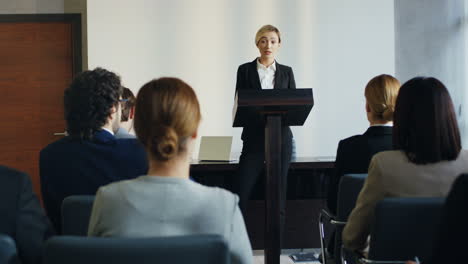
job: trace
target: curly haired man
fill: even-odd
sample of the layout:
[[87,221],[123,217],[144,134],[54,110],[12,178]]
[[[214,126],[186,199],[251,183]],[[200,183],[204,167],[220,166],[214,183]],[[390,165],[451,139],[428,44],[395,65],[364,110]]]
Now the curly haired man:
[[50,144],[40,152],[40,173],[42,194],[46,211],[57,231],[61,231],[61,205],[64,198],[71,195],[94,195],[99,187],[115,181],[134,178],[147,172],[147,162],[145,150],[136,139],[116,139],[114,133],[118,130],[120,122],[122,88],[119,75],[101,68],[97,68],[90,71],[85,71],[76,76],[64,94],[64,110],[68,136]]

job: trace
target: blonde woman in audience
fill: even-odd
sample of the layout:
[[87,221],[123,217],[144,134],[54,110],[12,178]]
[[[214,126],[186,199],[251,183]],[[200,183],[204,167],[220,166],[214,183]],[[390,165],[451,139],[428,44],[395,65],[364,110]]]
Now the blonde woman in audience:
[[363,252],[366,247],[366,243],[377,202],[386,197],[443,197],[447,195],[453,182],[461,173],[468,172],[468,152],[461,149],[460,135],[452,101],[446,87],[439,80],[432,78],[417,77],[408,81],[401,87],[397,99],[394,116],[393,139],[394,150],[381,152],[372,157],[368,172],[368,177],[357,199],[356,206],[351,213],[343,232],[343,242],[345,247],[352,250]]
[[175,78],[161,78],[147,83],[140,90],[137,96],[134,125],[136,135],[147,150],[149,162],[148,175],[144,175],[132,180],[123,181],[102,187],[98,190],[91,215],[88,235],[95,236],[143,237],[188,235],[195,234],[219,234],[224,236],[229,245],[232,263],[252,263],[253,257],[243,218],[238,206],[238,197],[224,189],[204,186],[189,180],[189,171],[190,161],[201,117],[199,103],[193,89],[183,81]]
[[[400,82],[391,75],[381,74],[371,79],[367,84],[365,88],[364,95],[366,99],[365,110],[369,124],[369,128],[361,135],[355,135],[342,140],[339,142],[336,156],[334,173],[331,178],[328,191],[327,204],[329,209],[332,214],[337,214],[337,208],[338,188],[341,177],[345,174],[352,173],[367,173],[370,161],[373,155],[379,152],[392,149],[392,134],[393,116],[396,100],[400,86]],[[328,246],[328,252],[332,257],[335,253],[335,239],[331,239]],[[332,237],[336,236],[333,233]]]
[[367,173],[370,161],[373,155],[379,152],[392,149],[392,136],[393,116],[396,100],[400,87],[400,83],[397,79],[390,75],[382,74],[371,79],[366,85],[364,94],[366,99],[365,111],[369,122],[369,128],[361,135],[357,135],[341,140],[338,146],[335,164],[335,172],[330,182],[327,202],[329,210],[336,215],[338,186],[341,178],[344,174],[351,173]]

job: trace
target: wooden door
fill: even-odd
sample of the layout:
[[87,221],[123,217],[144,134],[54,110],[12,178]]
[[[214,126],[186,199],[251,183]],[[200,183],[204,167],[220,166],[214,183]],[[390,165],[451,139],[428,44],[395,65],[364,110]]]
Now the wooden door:
[[81,71],[81,52],[80,37],[76,40],[77,30],[81,31],[79,15],[2,15],[0,19],[0,107],[1,111],[0,132],[0,164],[14,168],[28,173],[32,180],[35,192],[40,196],[39,164],[39,153],[42,148],[60,138],[53,133],[65,131],[65,124],[63,110],[63,91],[70,83],[75,73]]

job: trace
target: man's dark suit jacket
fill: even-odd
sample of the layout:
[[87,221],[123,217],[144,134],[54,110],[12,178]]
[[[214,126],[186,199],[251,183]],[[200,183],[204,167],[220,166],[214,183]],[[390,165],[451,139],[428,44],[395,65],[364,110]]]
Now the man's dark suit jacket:
[[343,174],[356,173],[367,173],[371,158],[375,154],[379,152],[392,149],[392,127],[386,126],[373,126],[368,128],[366,132],[362,135],[356,135],[340,141],[338,147],[335,164],[335,171],[331,179],[328,192],[327,204],[330,211],[334,214],[336,214],[338,189],[339,182]]
[[41,206],[36,196],[33,192],[30,179],[26,174],[0,165],[0,233],[8,235],[15,240],[18,250],[18,254],[22,262],[26,264],[39,263],[41,259],[43,242],[50,236],[53,235],[52,227]]
[[41,186],[44,204],[47,212],[58,232],[61,228],[61,205],[64,198],[71,195],[94,195],[99,187],[117,181],[134,178],[147,173],[148,165],[145,149],[136,139],[117,139],[110,133],[104,130],[95,133],[92,140],[86,140],[70,137],[66,137],[51,144],[44,148],[40,154],[40,170]]
[[[243,151],[256,152],[264,152],[264,120],[252,120],[251,125],[244,127],[241,137],[244,143]],[[237,72],[236,92],[241,89],[258,90],[262,90],[257,68],[257,58],[254,61],[240,65]],[[296,87],[292,68],[278,63],[276,61],[276,69],[274,83],[274,89],[295,89]],[[292,139],[292,133],[289,127],[284,127],[282,134],[283,134],[283,142],[290,142]]]

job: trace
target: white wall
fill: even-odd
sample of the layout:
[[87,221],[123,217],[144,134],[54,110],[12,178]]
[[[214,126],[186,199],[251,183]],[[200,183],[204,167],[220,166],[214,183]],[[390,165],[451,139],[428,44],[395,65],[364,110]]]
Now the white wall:
[[397,77],[404,82],[416,76],[432,76],[441,80],[447,87],[451,95],[456,111],[464,148],[468,148],[468,108],[466,102],[467,95],[466,60],[466,36],[467,24],[465,6],[467,0],[452,0],[448,1],[432,0],[395,0],[396,34],[396,71]]
[[164,76],[176,76],[188,82],[196,91],[202,106],[203,119],[199,135],[234,135],[233,152],[241,152],[240,129],[231,128],[231,115],[237,66],[254,59],[258,52],[254,44],[254,36],[258,28],[266,23],[276,25],[282,32],[282,45],[277,62],[293,67],[298,88],[314,88],[315,106],[305,125],[292,129],[296,140],[298,156],[326,156],[335,155],[338,140],[364,131],[368,125],[365,117],[363,90],[367,81],[375,75],[383,73],[394,74],[395,69],[394,38],[394,13],[393,0],[294,0],[240,0],[236,1],[222,0],[132,0],[101,0],[88,2],[88,61],[90,69],[101,66],[119,73],[125,85],[136,91],[148,80]]

